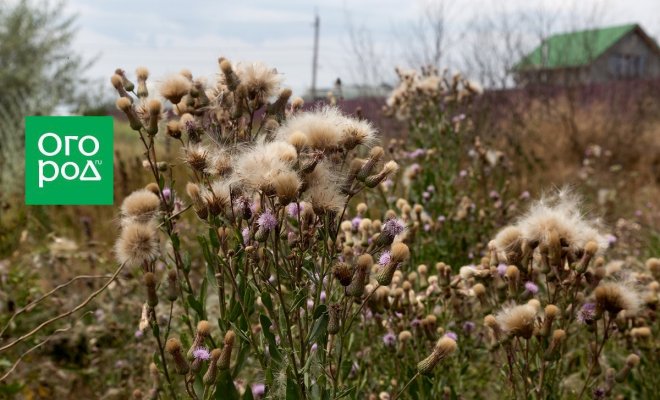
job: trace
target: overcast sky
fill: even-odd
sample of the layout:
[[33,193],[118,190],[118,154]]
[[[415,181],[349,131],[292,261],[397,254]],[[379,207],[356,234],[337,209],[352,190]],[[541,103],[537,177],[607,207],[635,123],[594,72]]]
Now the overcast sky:
[[[285,77],[285,83],[299,93],[310,87],[313,41],[313,21],[315,12],[321,17],[318,87],[330,87],[337,77],[351,82],[351,58],[348,50],[347,13],[356,24],[369,29],[384,66],[388,69],[405,60],[398,57],[406,43],[401,33],[423,13],[425,1],[363,0],[259,0],[255,1],[169,0],[148,1],[122,0],[105,1],[68,0],[68,12],[78,14],[78,35],[74,47],[89,58],[99,56],[89,73],[90,77],[106,80],[117,66],[132,73],[137,66],[147,66],[155,79],[188,67],[195,75],[213,76],[217,70],[217,58],[222,55],[232,60],[263,61],[277,68]],[[660,34],[660,0],[578,0],[574,1],[510,0],[454,0],[447,11],[448,47],[447,62],[452,69],[460,68],[462,43],[475,16],[503,11],[513,13],[534,7],[558,15],[557,31],[569,25],[569,20],[578,19],[595,5],[600,5],[602,24],[619,24],[637,22],[653,36]]]

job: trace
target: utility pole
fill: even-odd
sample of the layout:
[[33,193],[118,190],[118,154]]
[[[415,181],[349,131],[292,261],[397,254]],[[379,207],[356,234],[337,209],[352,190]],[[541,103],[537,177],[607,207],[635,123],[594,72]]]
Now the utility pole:
[[319,37],[320,23],[320,17],[316,13],[314,23],[314,41],[313,58],[312,73],[311,96],[313,101],[316,97],[316,84],[317,80],[318,58]]

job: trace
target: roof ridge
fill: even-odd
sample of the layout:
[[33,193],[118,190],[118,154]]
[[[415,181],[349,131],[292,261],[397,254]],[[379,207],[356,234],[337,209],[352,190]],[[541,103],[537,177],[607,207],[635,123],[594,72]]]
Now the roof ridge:
[[544,40],[548,40],[555,37],[579,34],[590,32],[595,32],[612,29],[620,29],[626,27],[630,27],[628,28],[632,29],[640,25],[637,23],[630,23],[626,24],[623,24],[606,26],[598,28],[591,28],[572,31],[553,33]]

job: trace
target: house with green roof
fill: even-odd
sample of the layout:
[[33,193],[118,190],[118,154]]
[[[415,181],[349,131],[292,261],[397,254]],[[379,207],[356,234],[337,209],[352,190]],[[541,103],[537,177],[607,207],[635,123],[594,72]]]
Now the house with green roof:
[[660,46],[637,24],[626,24],[628,25],[615,26],[557,34],[549,37],[514,66],[514,76],[519,85],[547,84],[564,85],[599,83],[630,79],[653,79],[660,78]]

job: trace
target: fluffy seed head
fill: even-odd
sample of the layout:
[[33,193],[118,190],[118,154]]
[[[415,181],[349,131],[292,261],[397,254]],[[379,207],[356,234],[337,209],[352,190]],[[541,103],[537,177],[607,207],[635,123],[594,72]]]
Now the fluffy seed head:
[[607,240],[599,231],[599,222],[595,220],[589,220],[585,218],[585,214],[581,209],[581,199],[576,195],[565,189],[563,189],[552,195],[544,197],[532,205],[529,210],[517,223],[524,239],[531,243],[535,242],[549,245],[550,234],[555,231],[565,244],[574,250],[585,248],[587,243],[591,241],[595,242],[598,248],[603,249],[607,247]]
[[537,308],[529,304],[524,304],[505,308],[498,312],[495,317],[497,324],[501,327],[503,331],[513,336],[520,336],[527,339],[532,336],[534,329],[534,324],[537,312]]
[[142,189],[133,192],[122,201],[121,212],[122,216],[141,222],[146,222],[152,219],[157,212],[160,206],[160,200],[158,196],[148,189]]
[[150,222],[145,224],[137,222],[129,222],[124,226],[116,243],[115,250],[118,261],[132,266],[139,266],[145,263],[149,263],[153,261],[157,258],[159,249],[157,231],[156,225]]
[[594,291],[597,307],[599,311],[607,311],[614,316],[621,311],[625,311],[628,316],[634,315],[638,312],[642,302],[640,294],[631,284],[624,282],[603,282]]
[[160,88],[160,94],[169,101],[173,104],[178,104],[181,100],[182,97],[189,93],[192,86],[190,80],[184,76],[180,74],[176,74],[171,76],[165,80],[162,84]]
[[293,171],[284,171],[275,176],[273,180],[273,185],[276,194],[282,204],[287,204],[296,199],[300,188],[302,184],[300,179],[297,173]]

